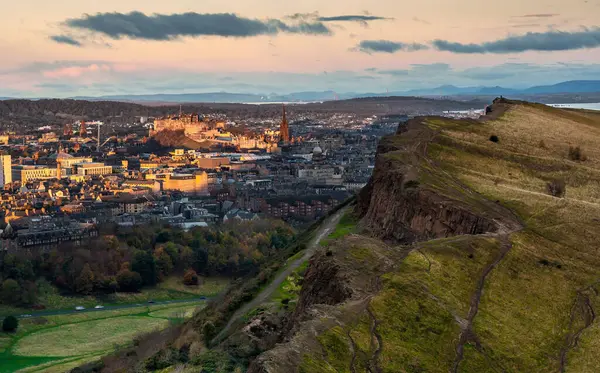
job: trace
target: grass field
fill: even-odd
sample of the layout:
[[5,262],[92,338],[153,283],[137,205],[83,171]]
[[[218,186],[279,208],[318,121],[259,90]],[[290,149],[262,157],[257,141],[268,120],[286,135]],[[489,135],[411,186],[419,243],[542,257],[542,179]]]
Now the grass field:
[[[158,301],[188,299],[192,299],[201,296],[214,296],[226,288],[231,280],[224,278],[204,278],[200,277],[200,284],[197,286],[188,286],[184,285],[180,277],[169,277],[159,284],[154,288],[145,288],[139,293],[117,293],[95,297],[91,296],[85,297],[79,297],[65,296],[60,294],[57,289],[45,281],[38,281],[38,287],[40,290],[39,303],[44,305],[47,310],[55,310],[72,309],[77,306],[83,306],[87,308],[91,308],[98,304],[109,305],[140,303],[145,303],[150,300]],[[31,313],[31,310],[0,305],[0,317],[7,315],[17,315]]]
[[198,307],[204,305],[202,303],[188,304],[151,305],[119,310],[113,310],[67,315],[62,315],[21,319],[18,331],[14,334],[0,333],[0,373],[64,372],[78,366],[97,359],[118,347],[130,344],[136,335],[158,329],[164,329],[172,322],[179,322],[181,317],[190,318]]

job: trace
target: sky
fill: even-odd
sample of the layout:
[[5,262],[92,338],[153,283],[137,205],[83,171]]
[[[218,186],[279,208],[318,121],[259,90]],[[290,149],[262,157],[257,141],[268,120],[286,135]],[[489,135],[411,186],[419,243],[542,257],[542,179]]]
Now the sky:
[[450,84],[458,86],[500,86],[518,88],[583,79],[600,79],[600,0],[504,0],[500,3],[477,0],[370,0],[289,1],[275,0],[60,0],[52,2],[45,0],[0,1],[0,51],[0,97],[60,97],[163,93],[229,92],[265,94],[331,90],[339,93],[401,91]]

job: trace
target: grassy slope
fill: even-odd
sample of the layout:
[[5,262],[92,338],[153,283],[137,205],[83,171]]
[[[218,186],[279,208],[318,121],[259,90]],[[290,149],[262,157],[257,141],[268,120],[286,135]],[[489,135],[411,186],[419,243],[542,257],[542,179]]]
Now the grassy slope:
[[[600,274],[599,240],[600,198],[600,113],[564,111],[535,105],[516,105],[498,119],[481,123],[433,119],[427,124],[440,132],[426,152],[436,165],[423,164],[419,181],[424,185],[449,194],[453,198],[463,199],[474,208],[486,208],[477,200],[481,196],[461,195],[461,187],[445,188],[442,174],[453,175],[459,183],[513,210],[524,221],[524,230],[511,234],[512,249],[487,278],[473,327],[478,344],[467,343],[457,372],[557,372],[560,368],[562,355],[566,364],[565,372],[600,372],[600,361],[596,357],[600,347],[600,329],[595,322],[587,330],[579,299],[588,299],[592,307],[599,305],[595,293]],[[499,246],[495,238],[466,236],[424,243],[391,272],[383,276],[381,289],[370,301],[371,316],[366,310],[347,322],[329,329],[318,337],[320,348],[303,356],[302,372],[350,372],[350,362],[354,361],[355,371],[363,371],[370,361],[378,344],[373,335],[373,317],[378,321],[377,329],[384,344],[378,362],[383,372],[447,372],[452,369],[461,323],[468,311],[470,300],[482,270],[498,252]],[[566,179],[567,198],[559,199],[548,196],[545,189],[547,181],[556,178]],[[580,145],[589,159],[584,162],[575,162],[567,159],[568,147]],[[576,349],[565,349],[567,336],[583,329]],[[345,260],[364,261],[370,254],[347,256]],[[499,144],[488,141],[492,133],[500,138]],[[404,156],[398,156],[397,161],[405,161]]]

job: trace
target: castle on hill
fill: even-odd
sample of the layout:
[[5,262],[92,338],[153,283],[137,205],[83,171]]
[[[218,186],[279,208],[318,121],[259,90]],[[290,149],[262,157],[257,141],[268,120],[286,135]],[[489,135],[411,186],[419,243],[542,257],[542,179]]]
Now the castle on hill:
[[185,136],[197,142],[208,141],[219,144],[235,146],[241,149],[264,149],[270,152],[277,151],[279,144],[287,145],[294,141],[290,136],[288,121],[284,105],[282,118],[279,131],[273,130],[267,130],[261,134],[256,134],[252,136],[242,135],[237,135],[225,130],[225,122],[209,122],[200,117],[198,113],[188,114],[182,114],[155,119],[153,130],[149,132],[151,137],[162,131],[184,131]]

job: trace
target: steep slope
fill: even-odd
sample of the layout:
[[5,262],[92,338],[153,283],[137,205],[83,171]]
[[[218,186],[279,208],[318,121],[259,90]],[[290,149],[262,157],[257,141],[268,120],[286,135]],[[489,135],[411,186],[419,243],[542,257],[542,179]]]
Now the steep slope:
[[[255,359],[250,372],[593,372],[600,370],[600,365],[595,358],[600,340],[595,320],[600,262],[596,254],[600,246],[599,163],[600,115],[588,112],[566,112],[532,104],[498,101],[488,121],[456,121],[440,118],[418,118],[381,143],[375,173],[368,187],[362,192],[356,211],[361,218],[362,235],[350,235],[330,243],[326,250],[331,256],[314,257],[307,273],[291,328],[285,342]],[[315,291],[315,284],[332,281],[323,268],[328,261],[349,289],[348,296],[332,304],[320,301],[328,296]],[[566,180],[566,198],[548,196],[547,183],[558,178]],[[569,146],[581,145],[588,156],[584,162],[568,160]],[[489,141],[491,134],[501,139],[498,143]]]
[[335,230],[320,242],[320,247],[310,260],[296,268],[260,305],[253,302],[236,326],[214,339],[227,323],[215,314],[233,314],[242,302],[232,302],[229,295],[211,305],[152,354],[138,355],[137,366],[149,370],[166,368],[163,372],[183,371],[272,373],[283,372],[599,372],[600,332],[596,316],[600,298],[600,113],[585,111],[567,111],[534,104],[497,100],[488,116],[476,122],[434,117],[417,118],[400,127],[397,134],[381,140],[374,175],[351,209],[345,211]]

